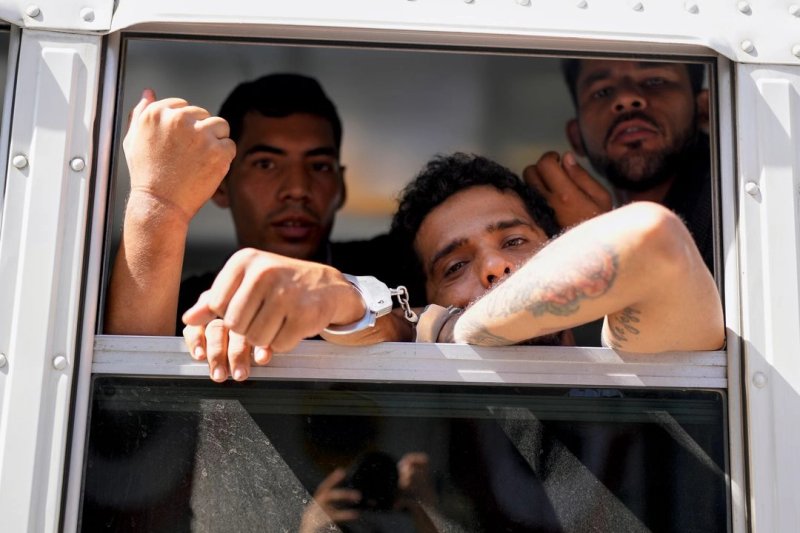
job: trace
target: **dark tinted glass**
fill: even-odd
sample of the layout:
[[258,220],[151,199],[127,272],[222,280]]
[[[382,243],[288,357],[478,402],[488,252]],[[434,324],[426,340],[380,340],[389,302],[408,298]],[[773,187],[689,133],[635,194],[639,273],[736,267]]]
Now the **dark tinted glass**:
[[219,385],[202,380],[96,378],[84,483],[82,531],[337,531],[351,532],[458,531],[640,531],[711,532],[727,530],[727,490],[725,478],[724,397],[717,392],[689,391],[301,383],[254,381]]

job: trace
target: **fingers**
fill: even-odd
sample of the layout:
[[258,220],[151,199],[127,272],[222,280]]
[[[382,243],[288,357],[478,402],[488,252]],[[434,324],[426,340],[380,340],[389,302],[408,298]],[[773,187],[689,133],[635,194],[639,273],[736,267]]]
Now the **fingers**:
[[562,165],[558,153],[554,152],[548,152],[542,156],[536,166],[537,171],[547,190],[553,195],[558,196],[561,201],[568,201],[571,196],[582,192],[572,180],[570,176],[565,171]]
[[250,367],[251,345],[246,341],[245,337],[234,332],[228,332],[228,344],[227,351],[230,373],[234,380],[239,381],[245,380],[249,377],[250,371]]
[[156,98],[155,93],[152,89],[147,88],[143,90],[140,100],[128,115],[128,130],[130,127],[131,123],[139,117],[148,105],[154,102]]
[[335,468],[318,486],[314,496],[315,498],[323,492],[327,492],[338,485],[345,480],[347,474],[344,468]]
[[602,209],[604,206],[606,211],[611,209],[612,201],[611,195],[607,189],[590,175],[584,168],[580,166],[572,152],[565,152],[563,159],[563,166],[566,172],[575,184],[586,194],[594,200]]
[[216,382],[224,382],[228,376],[228,358],[227,354],[228,338],[228,330],[224,326],[222,320],[216,319],[208,323],[205,328],[207,357],[209,368],[209,374],[211,379]]
[[197,129],[201,129],[209,131],[218,139],[225,139],[229,137],[230,131],[228,122],[224,119],[217,116],[209,116],[198,121],[195,126]]
[[212,320],[219,317],[216,313],[210,309],[208,303],[209,291],[204,291],[199,297],[196,303],[182,315],[182,322],[188,326],[201,326],[206,324]]
[[192,358],[198,361],[204,361],[206,358],[205,335],[205,328],[202,326],[193,326],[189,325],[184,328],[183,333],[185,343]]
[[542,179],[535,165],[530,165],[523,170],[523,178],[529,187],[533,188],[541,194],[546,196],[550,191]]

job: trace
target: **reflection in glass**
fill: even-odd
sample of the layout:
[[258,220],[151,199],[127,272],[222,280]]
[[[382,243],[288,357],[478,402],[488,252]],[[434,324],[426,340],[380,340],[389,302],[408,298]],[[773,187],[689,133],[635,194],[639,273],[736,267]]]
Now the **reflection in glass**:
[[724,451],[723,397],[717,392],[591,389],[513,388],[367,384],[311,384],[257,381],[219,385],[199,380],[98,378],[95,383],[83,502],[82,531],[342,531],[346,532],[465,531],[727,531],[727,512]]

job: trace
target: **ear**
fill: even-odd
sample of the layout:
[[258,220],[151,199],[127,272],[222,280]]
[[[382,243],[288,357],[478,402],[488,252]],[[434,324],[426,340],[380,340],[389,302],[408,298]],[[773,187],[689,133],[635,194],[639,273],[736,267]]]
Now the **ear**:
[[695,96],[696,104],[697,123],[699,128],[708,133],[709,129],[710,113],[710,97],[708,89],[703,89]]
[[230,200],[228,184],[228,179],[226,176],[220,184],[217,189],[212,196],[212,200],[218,207],[222,208],[226,208],[230,207]]
[[347,196],[347,189],[345,179],[345,175],[346,167],[341,165],[340,169],[339,176],[341,187],[341,195],[340,200],[337,206],[337,210],[341,208],[345,204]]
[[585,152],[579,124],[577,120],[573,118],[568,121],[566,125],[566,135],[569,142],[576,155],[582,157],[586,155]]

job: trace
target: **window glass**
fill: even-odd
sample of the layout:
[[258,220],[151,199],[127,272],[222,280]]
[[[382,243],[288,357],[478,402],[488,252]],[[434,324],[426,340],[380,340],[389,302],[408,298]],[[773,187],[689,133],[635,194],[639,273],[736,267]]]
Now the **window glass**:
[[[344,518],[337,525],[341,531],[727,531],[727,500],[723,394],[711,391],[297,383],[256,381],[219,385],[200,380],[102,377],[94,380],[90,431],[83,495],[81,531],[330,531],[329,516]],[[341,499],[347,487],[360,491],[359,503]]]
[[[474,152],[496,160],[519,174],[549,150],[563,154],[572,148],[564,129],[577,113],[561,69],[561,59],[511,51],[490,54],[461,50],[434,50],[266,43],[229,43],[189,40],[160,40],[141,37],[126,38],[118,127],[124,129],[125,117],[139,99],[143,88],[154,88],[159,97],[180,96],[215,113],[236,84],[271,73],[295,72],[316,78],[337,107],[343,123],[342,163],[346,168],[347,200],[337,215],[331,239],[339,241],[367,238],[387,231],[398,193],[433,155],[457,151]],[[710,150],[705,125],[693,123],[690,136],[673,135],[675,143],[697,141],[697,149],[690,154],[678,151],[663,156],[670,165],[689,165],[690,172],[681,167],[682,184],[672,187],[663,201],[687,222],[709,267],[713,269],[712,186],[710,175]],[[184,263],[184,277],[206,274],[213,275],[237,246],[230,212],[208,202],[190,226]],[[120,147],[113,211],[111,250],[116,250],[129,182]],[[620,77],[620,87],[645,93],[663,91],[673,81],[659,73],[644,75],[637,71],[633,79]],[[656,127],[664,128],[667,117],[686,122],[691,115],[671,101],[664,103]],[[600,323],[575,329],[577,345],[597,346]],[[611,92],[608,86],[589,87],[577,97],[594,102]],[[580,156],[577,161],[608,187],[608,182],[592,169],[603,164]],[[612,125],[607,121],[594,129],[597,143]],[[652,128],[652,123],[633,117],[633,129]],[[423,303],[415,289],[412,302]],[[619,195],[616,203],[624,203],[627,197]],[[590,143],[586,136],[576,142]]]

